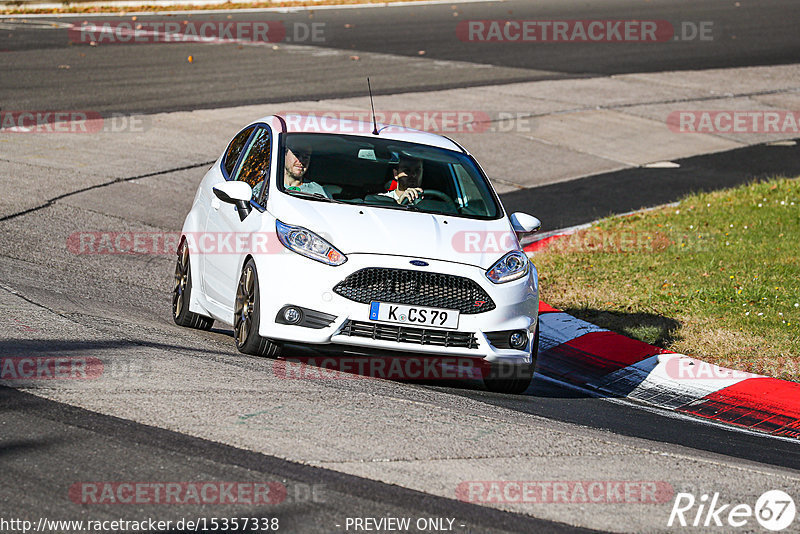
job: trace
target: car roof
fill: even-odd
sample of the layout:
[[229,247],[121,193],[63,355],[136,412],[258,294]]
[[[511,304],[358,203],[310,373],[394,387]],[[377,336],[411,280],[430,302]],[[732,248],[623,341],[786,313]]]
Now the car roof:
[[272,115],[264,117],[255,122],[264,122],[270,124],[275,117],[281,117],[286,123],[286,133],[321,133],[359,136],[372,139],[376,138],[396,140],[437,147],[460,152],[467,152],[460,145],[446,137],[432,133],[401,126],[378,123],[379,136],[373,134],[374,124],[362,121],[338,118],[320,111],[319,115],[306,115],[290,114],[279,116]]

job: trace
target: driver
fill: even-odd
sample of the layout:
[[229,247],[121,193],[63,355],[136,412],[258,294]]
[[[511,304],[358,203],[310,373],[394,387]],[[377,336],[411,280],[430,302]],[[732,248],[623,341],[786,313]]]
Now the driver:
[[302,192],[320,194],[327,198],[331,198],[329,193],[319,184],[315,182],[305,182],[303,179],[309,167],[312,151],[310,146],[306,145],[291,148],[287,147],[286,150],[284,164],[284,185],[287,190],[294,190]]
[[398,203],[402,203],[403,199],[407,199],[409,203],[415,202],[421,195],[424,190],[420,187],[423,173],[422,160],[405,155],[400,155],[399,161],[397,169],[393,169],[394,180],[397,182],[397,188],[391,191],[378,194],[382,196],[387,196],[394,199]]

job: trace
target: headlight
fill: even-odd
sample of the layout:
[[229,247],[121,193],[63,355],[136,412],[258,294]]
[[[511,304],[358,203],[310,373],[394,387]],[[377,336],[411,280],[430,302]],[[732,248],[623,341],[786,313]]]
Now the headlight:
[[290,250],[314,260],[330,265],[336,266],[341,265],[347,261],[347,257],[324,239],[313,232],[301,227],[288,225],[276,219],[276,230],[281,243]]
[[486,276],[493,282],[497,284],[504,283],[522,278],[528,274],[530,266],[529,260],[525,253],[520,251],[511,251],[505,255],[499,260],[486,272]]

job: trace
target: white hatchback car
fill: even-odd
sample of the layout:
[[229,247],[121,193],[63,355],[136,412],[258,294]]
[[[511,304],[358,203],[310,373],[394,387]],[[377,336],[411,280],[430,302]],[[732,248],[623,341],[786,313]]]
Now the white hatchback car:
[[344,346],[363,351],[400,351],[406,355],[471,357],[490,364],[484,382],[489,390],[522,393],[531,382],[538,348],[538,281],[536,269],[519,246],[518,235],[539,230],[539,219],[522,213],[506,214],[495,191],[474,158],[459,144],[443,136],[405,128],[342,120],[317,121],[304,116],[269,116],[252,123],[238,133],[201,182],[182,229],[173,295],[173,316],[178,325],[209,330],[215,319],[233,326],[236,345],[240,352],[277,357],[284,343]]

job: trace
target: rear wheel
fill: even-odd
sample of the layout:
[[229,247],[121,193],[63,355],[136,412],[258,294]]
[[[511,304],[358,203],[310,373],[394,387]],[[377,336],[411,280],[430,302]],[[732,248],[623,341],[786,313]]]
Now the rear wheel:
[[179,249],[177,262],[175,271],[172,304],[173,318],[175,323],[181,326],[204,330],[208,330],[212,327],[214,320],[209,317],[189,311],[189,304],[191,296],[192,284],[190,265],[189,250],[185,241]]
[[237,288],[234,316],[234,333],[237,349],[241,352],[247,354],[274,357],[278,357],[281,352],[281,345],[262,337],[258,334],[260,323],[260,312],[259,308],[260,292],[255,262],[251,259],[244,266]]
[[538,324],[532,345],[531,352],[531,363],[524,365],[515,365],[500,363],[495,363],[491,365],[488,375],[484,377],[484,384],[489,391],[500,393],[515,394],[521,394],[527,390],[533,378],[536,362],[538,356],[539,334]]

